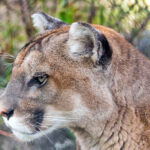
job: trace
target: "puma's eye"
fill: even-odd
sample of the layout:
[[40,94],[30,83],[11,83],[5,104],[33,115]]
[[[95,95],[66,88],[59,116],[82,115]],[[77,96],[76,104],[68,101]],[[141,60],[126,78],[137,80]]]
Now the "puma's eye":
[[37,77],[38,80],[40,84],[45,84],[46,80],[47,82],[47,77],[49,76],[46,75],[41,76]]
[[40,73],[36,73],[33,77],[28,83],[29,88],[30,87],[32,86],[36,86],[35,85],[39,87],[43,86],[46,82],[48,78],[48,75],[46,74]]

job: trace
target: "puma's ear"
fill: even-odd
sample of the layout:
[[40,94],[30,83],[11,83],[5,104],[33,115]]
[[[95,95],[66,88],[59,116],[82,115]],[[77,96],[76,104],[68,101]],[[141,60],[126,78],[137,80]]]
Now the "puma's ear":
[[50,30],[59,28],[66,25],[67,24],[58,19],[50,16],[42,12],[37,12],[35,13],[31,16],[33,24],[34,27],[38,29],[39,32],[44,32],[46,30]]
[[105,36],[97,30],[88,24],[84,23],[76,22],[71,25],[69,32],[69,36],[68,45],[69,43],[70,54],[73,59],[78,59],[82,57],[87,57],[91,58],[94,64],[103,65],[109,64],[110,61],[112,56],[112,51],[110,46]]

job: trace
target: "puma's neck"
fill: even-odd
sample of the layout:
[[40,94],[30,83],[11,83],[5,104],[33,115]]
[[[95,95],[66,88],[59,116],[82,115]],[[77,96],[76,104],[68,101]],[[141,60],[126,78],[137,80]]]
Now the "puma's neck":
[[84,128],[76,127],[78,128],[72,128],[73,131],[77,137],[81,146],[81,150],[113,150],[111,149],[118,150],[128,150],[133,149],[140,150],[145,149],[143,150],[148,150],[148,138],[144,135],[143,130],[144,130],[144,126],[141,122],[139,118],[135,109],[127,107],[121,107],[111,116],[110,120],[109,120],[102,124],[100,121],[95,127],[94,125],[92,129],[88,129],[88,125]]

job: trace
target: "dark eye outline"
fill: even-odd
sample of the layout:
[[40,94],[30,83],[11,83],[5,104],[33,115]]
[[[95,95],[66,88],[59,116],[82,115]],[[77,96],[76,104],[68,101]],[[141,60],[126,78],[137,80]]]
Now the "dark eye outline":
[[35,86],[35,85],[39,88],[46,84],[47,80],[49,76],[48,74],[38,73],[36,73],[28,83],[28,87]]

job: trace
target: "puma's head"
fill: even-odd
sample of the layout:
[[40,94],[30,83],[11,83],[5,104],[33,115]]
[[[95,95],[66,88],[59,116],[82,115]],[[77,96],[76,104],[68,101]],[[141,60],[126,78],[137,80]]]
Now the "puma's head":
[[39,28],[41,34],[37,35],[34,39],[25,45],[20,51],[14,63],[10,80],[5,90],[0,98],[0,112],[3,117],[6,124],[12,131],[16,137],[23,141],[29,141],[54,130],[55,129],[63,127],[85,129],[90,130],[95,123],[100,121],[105,123],[110,116],[114,108],[112,96],[107,86],[109,82],[109,77],[111,73],[112,53],[112,48],[107,37],[109,34],[113,34],[112,30],[104,27],[91,25],[84,23],[76,22],[70,25],[68,25],[59,20],[42,13],[36,13],[32,16],[34,25],[38,30]]

